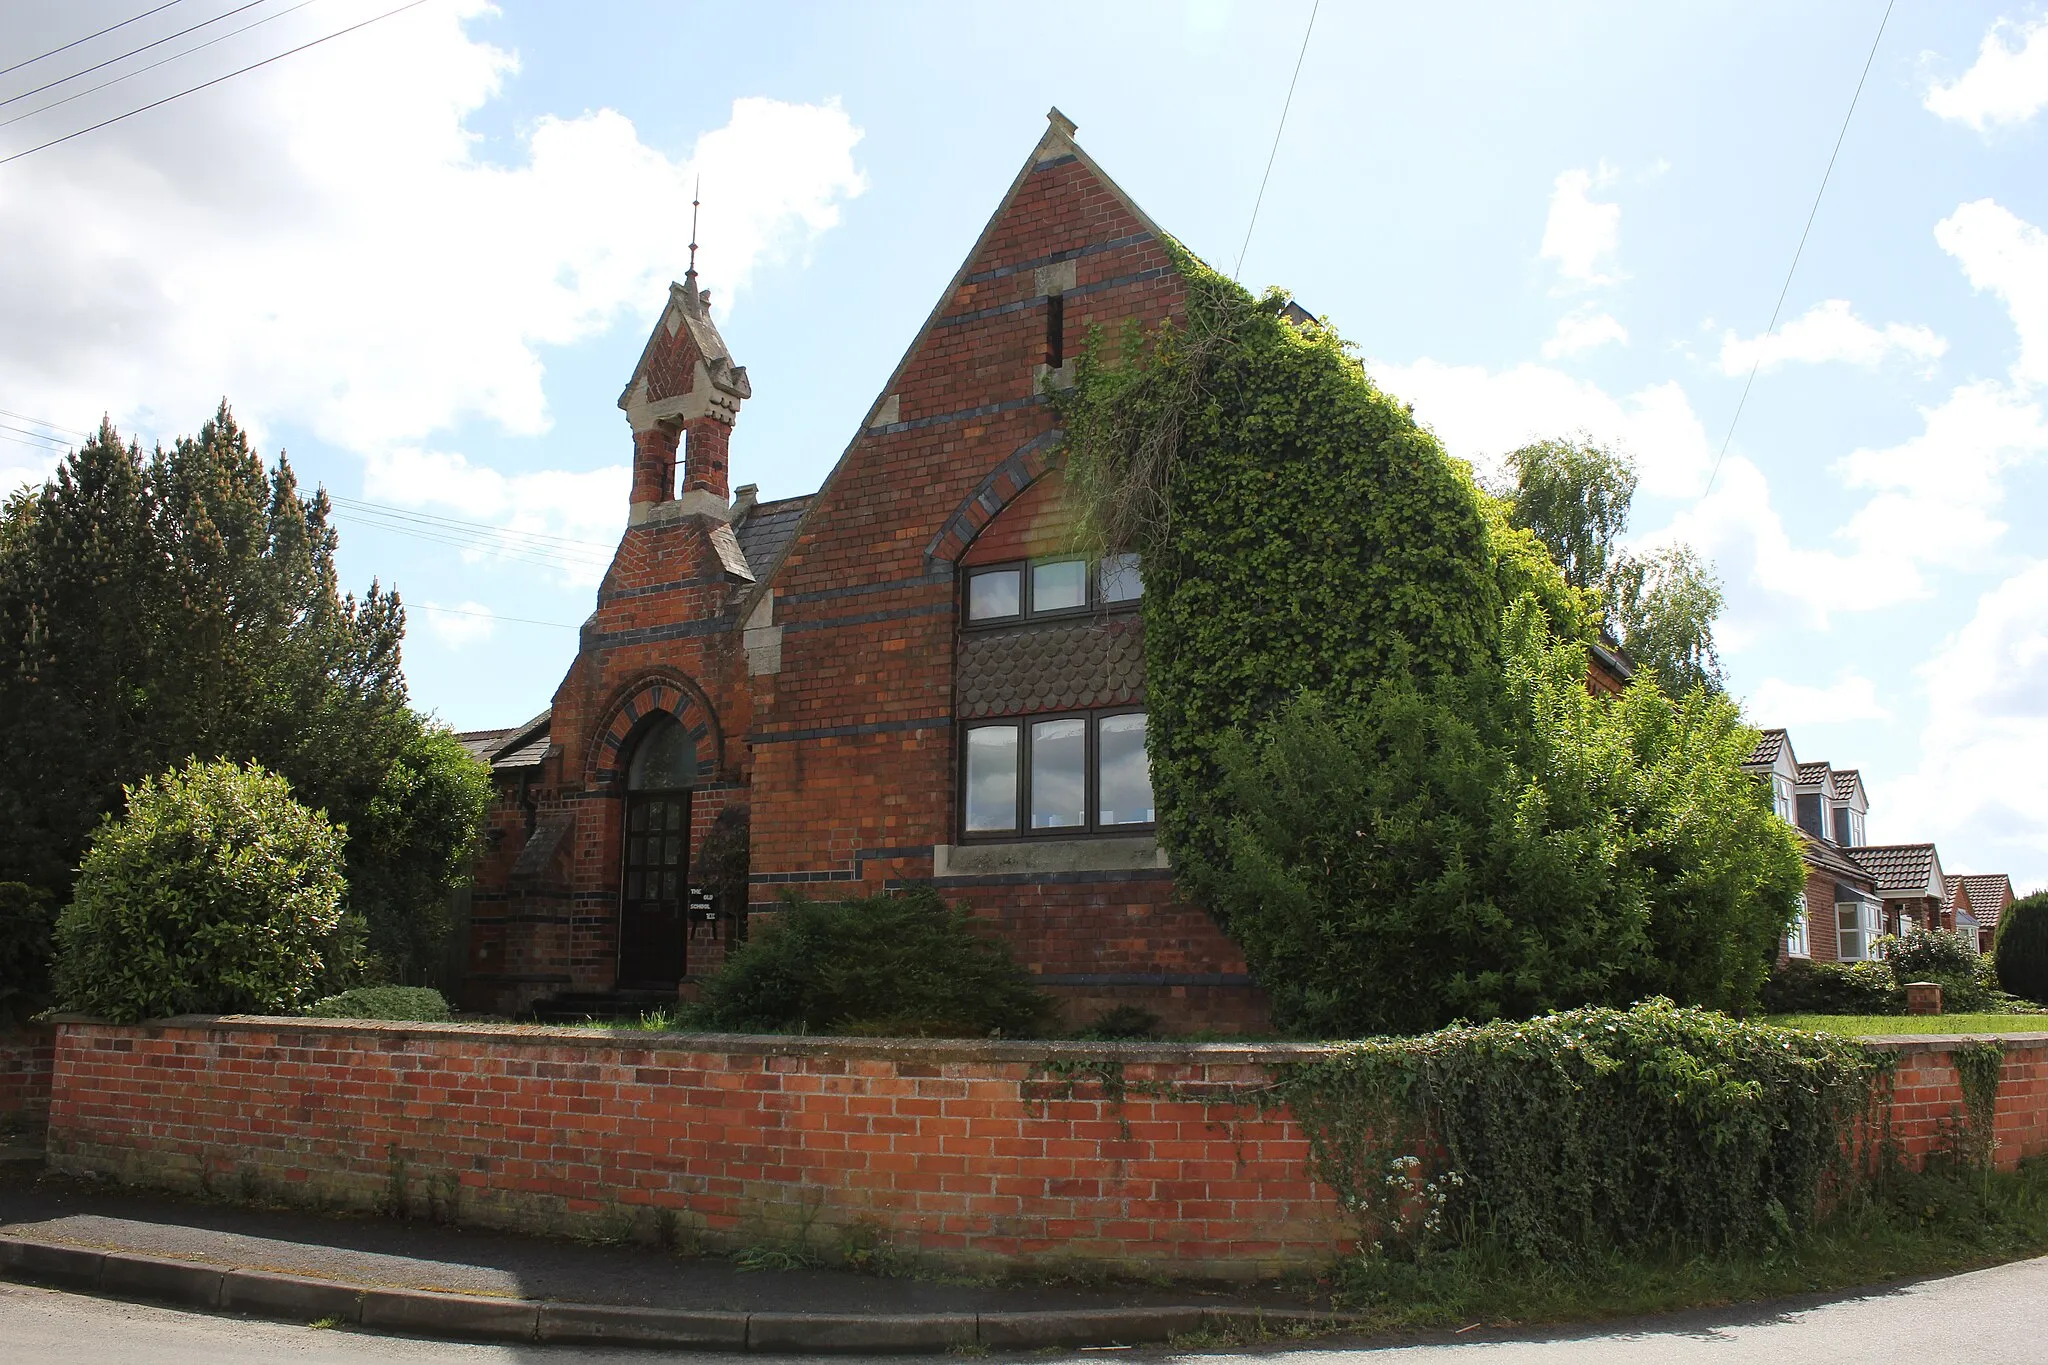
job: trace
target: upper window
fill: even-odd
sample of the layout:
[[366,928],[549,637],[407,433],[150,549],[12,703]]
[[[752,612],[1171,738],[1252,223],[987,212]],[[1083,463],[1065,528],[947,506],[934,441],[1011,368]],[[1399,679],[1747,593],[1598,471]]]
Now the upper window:
[[693,786],[697,768],[696,742],[672,715],[662,714],[653,721],[638,740],[627,773],[627,789],[633,791],[679,790]]
[[1785,943],[1787,956],[1793,958],[1810,958],[1809,919],[1806,895],[1802,891],[1797,898],[1795,917],[1788,928]]
[[962,821],[963,835],[1040,834],[1086,832],[1152,824],[1155,816],[1145,741],[1146,717],[1141,711],[1084,715],[1038,716],[971,725],[964,731]]
[[1794,789],[1791,783],[1781,775],[1773,774],[1771,780],[1774,808],[1780,817],[1789,823],[1796,823],[1794,796]]
[[1081,612],[1097,606],[1134,602],[1143,594],[1136,555],[1118,554],[1093,562],[1083,557],[1071,556],[969,570],[965,614],[970,623],[991,623]]
[[1848,833],[1847,844],[1852,847],[1859,847],[1865,845],[1864,822],[1863,814],[1852,807],[1847,809],[1847,829]]

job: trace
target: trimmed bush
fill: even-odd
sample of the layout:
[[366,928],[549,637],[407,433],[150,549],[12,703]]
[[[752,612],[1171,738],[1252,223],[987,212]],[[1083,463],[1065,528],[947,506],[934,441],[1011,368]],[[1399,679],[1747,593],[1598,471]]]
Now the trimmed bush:
[[1584,1263],[1618,1252],[1695,1254],[1783,1245],[1815,1222],[1823,1197],[1842,1195],[1868,1166],[1877,1060],[1853,1040],[1780,1029],[1653,999],[1627,1010],[1582,1009],[1517,1023],[1457,1026],[1419,1037],[1365,1040],[1289,1073],[1278,1088],[1310,1137],[1316,1172],[1362,1220],[1366,1245],[1385,1254],[1420,1256],[1435,1248],[1491,1242],[1518,1257]]
[[1993,955],[1999,982],[2003,989],[2013,995],[2039,1004],[2048,1005],[2048,891],[2042,891],[2015,901],[2002,912],[1994,937]]
[[1984,960],[1967,933],[1930,929],[1915,929],[1902,936],[1880,938],[1875,946],[1902,992],[1907,982],[1930,981],[1941,984],[1944,1013],[1973,1012],[1996,1008],[1996,980],[1985,980]]
[[697,1020],[705,1026],[745,1031],[847,1033],[875,1036],[1033,1036],[1047,1021],[1050,1005],[1002,943],[977,934],[965,906],[949,908],[929,886],[846,902],[814,903],[791,897],[778,917],[737,950],[704,985]]
[[24,1020],[48,1004],[55,911],[47,891],[18,882],[0,882],[0,1023],[10,1016]]
[[1769,1014],[1875,1015],[1904,1013],[1904,1000],[1889,967],[1884,962],[1870,961],[1848,964],[1792,959],[1778,966],[1762,989],[1761,1008]]
[[327,972],[341,922],[343,834],[322,815],[297,803],[286,780],[252,764],[191,760],[186,766],[125,789],[126,815],[106,818],[93,836],[57,928],[56,994],[65,1007],[122,1022],[186,1013],[290,1013],[297,1009]]
[[448,1004],[438,991],[429,987],[387,986],[360,987],[317,1000],[307,1011],[308,1016],[322,1018],[419,1022],[446,1022],[452,1018]]

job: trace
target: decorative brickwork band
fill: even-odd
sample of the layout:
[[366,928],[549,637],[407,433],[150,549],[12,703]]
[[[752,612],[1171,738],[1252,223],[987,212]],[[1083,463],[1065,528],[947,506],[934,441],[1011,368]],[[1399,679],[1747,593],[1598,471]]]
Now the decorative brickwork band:
[[1054,457],[1064,433],[1058,427],[1042,433],[1022,445],[992,471],[950,517],[924,551],[928,562],[957,563],[981,531],[1006,507],[1055,465]]
[[597,728],[585,762],[584,778],[586,790],[607,790],[623,782],[629,738],[643,720],[656,713],[672,714],[697,746],[699,784],[715,780],[723,750],[722,740],[714,710],[694,684],[676,674],[661,672],[644,675],[623,689],[604,713],[604,721]]

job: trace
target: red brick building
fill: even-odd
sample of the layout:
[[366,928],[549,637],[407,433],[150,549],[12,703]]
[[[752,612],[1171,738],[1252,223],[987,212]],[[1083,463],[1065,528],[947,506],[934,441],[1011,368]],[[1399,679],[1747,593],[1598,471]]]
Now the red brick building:
[[752,905],[766,909],[786,890],[836,899],[924,880],[977,908],[1077,1020],[1118,1003],[1138,1003],[1181,1027],[1236,1028],[1264,1017],[1240,953],[1202,912],[1175,902],[1173,878],[1153,834],[1136,564],[1121,557],[1095,563],[1074,552],[1050,455],[1059,438],[1044,390],[1065,380],[1086,329],[1158,322],[1180,309],[1184,287],[1154,225],[1076,144],[1058,112],[818,493],[768,504],[728,491],[728,460],[751,384],[720,338],[693,270],[671,292],[621,399],[634,445],[630,521],[550,710],[522,727],[470,736],[500,780],[488,854],[471,896],[466,995],[471,1005],[512,1011],[549,998],[639,989],[669,993],[720,960],[735,923],[691,917],[692,858],[722,808],[750,806]]

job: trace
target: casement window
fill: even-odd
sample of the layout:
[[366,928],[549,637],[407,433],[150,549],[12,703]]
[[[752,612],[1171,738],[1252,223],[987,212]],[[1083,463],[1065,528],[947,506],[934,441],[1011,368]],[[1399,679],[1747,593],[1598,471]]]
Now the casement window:
[[1870,944],[1881,932],[1879,907],[1871,902],[1853,901],[1837,901],[1838,955],[1840,961],[1853,962],[1868,960]]
[[1785,942],[1787,957],[1805,959],[1811,957],[1808,906],[1806,895],[1802,892],[1798,895],[1796,913],[1788,929]]
[[1846,811],[1848,837],[1847,846],[1856,847],[1865,845],[1864,824],[1863,814],[1849,807]]
[[1774,808],[1779,817],[1789,823],[1796,823],[1795,791],[1791,782],[1775,773],[1770,777]]
[[961,831],[963,838],[1094,833],[1152,826],[1155,816],[1146,748],[1146,717],[1142,710],[1031,716],[964,726],[962,753]]
[[1085,613],[1095,607],[1135,603],[1143,593],[1136,554],[1115,554],[1094,562],[1078,555],[971,569],[968,575],[965,608],[966,621],[972,625],[1007,624],[1023,620]]

